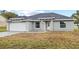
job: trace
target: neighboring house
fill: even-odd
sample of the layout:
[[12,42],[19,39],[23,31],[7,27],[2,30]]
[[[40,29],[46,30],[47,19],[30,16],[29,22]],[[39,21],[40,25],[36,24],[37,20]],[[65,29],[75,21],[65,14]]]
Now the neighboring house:
[[74,26],[74,22],[72,18],[67,16],[62,15],[54,13],[41,13],[39,14],[33,15],[28,17],[24,17],[10,18],[8,21],[7,30],[10,31],[21,31],[34,32],[41,32],[44,31],[42,32],[47,31],[72,31]]
[[7,21],[6,23],[7,19],[6,18],[0,15],[0,27],[8,25],[7,24]]

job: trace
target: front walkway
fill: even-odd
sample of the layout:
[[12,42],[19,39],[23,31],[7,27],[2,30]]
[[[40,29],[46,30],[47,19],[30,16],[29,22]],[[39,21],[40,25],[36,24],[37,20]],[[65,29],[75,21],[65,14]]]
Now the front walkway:
[[4,37],[9,36],[14,34],[23,33],[46,33],[44,32],[40,32],[42,31],[38,32],[0,32],[0,37]]
[[3,37],[15,34],[19,33],[21,32],[0,32],[0,37]]

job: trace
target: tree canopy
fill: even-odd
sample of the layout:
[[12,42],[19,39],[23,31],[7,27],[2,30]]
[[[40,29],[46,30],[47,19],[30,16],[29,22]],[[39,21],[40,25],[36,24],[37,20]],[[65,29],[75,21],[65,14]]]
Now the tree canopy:
[[18,15],[12,12],[4,11],[3,12],[2,10],[1,15],[8,19],[10,18],[14,18],[14,17],[18,16]]
[[75,13],[71,16],[75,19],[77,20],[74,21],[75,25],[76,23],[79,29],[79,10],[77,10],[76,13]]
[[72,16],[75,20],[76,18],[75,23],[79,23],[79,10],[77,10],[76,13],[75,12]]

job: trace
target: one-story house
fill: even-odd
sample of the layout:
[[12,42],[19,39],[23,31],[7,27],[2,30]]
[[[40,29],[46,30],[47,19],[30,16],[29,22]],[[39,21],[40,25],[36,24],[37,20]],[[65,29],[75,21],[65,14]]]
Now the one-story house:
[[7,30],[10,31],[20,31],[33,32],[40,32],[53,31],[72,31],[74,26],[74,22],[72,18],[67,16],[62,15],[54,13],[40,13],[38,14],[26,17],[22,17],[10,18],[7,22]]

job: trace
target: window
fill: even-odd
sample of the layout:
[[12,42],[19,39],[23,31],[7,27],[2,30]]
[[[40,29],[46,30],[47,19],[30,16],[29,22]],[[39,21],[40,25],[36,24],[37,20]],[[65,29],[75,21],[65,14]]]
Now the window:
[[60,21],[60,28],[65,28],[66,26],[66,24],[62,21]]
[[40,22],[36,22],[35,25],[36,28],[40,28]]

